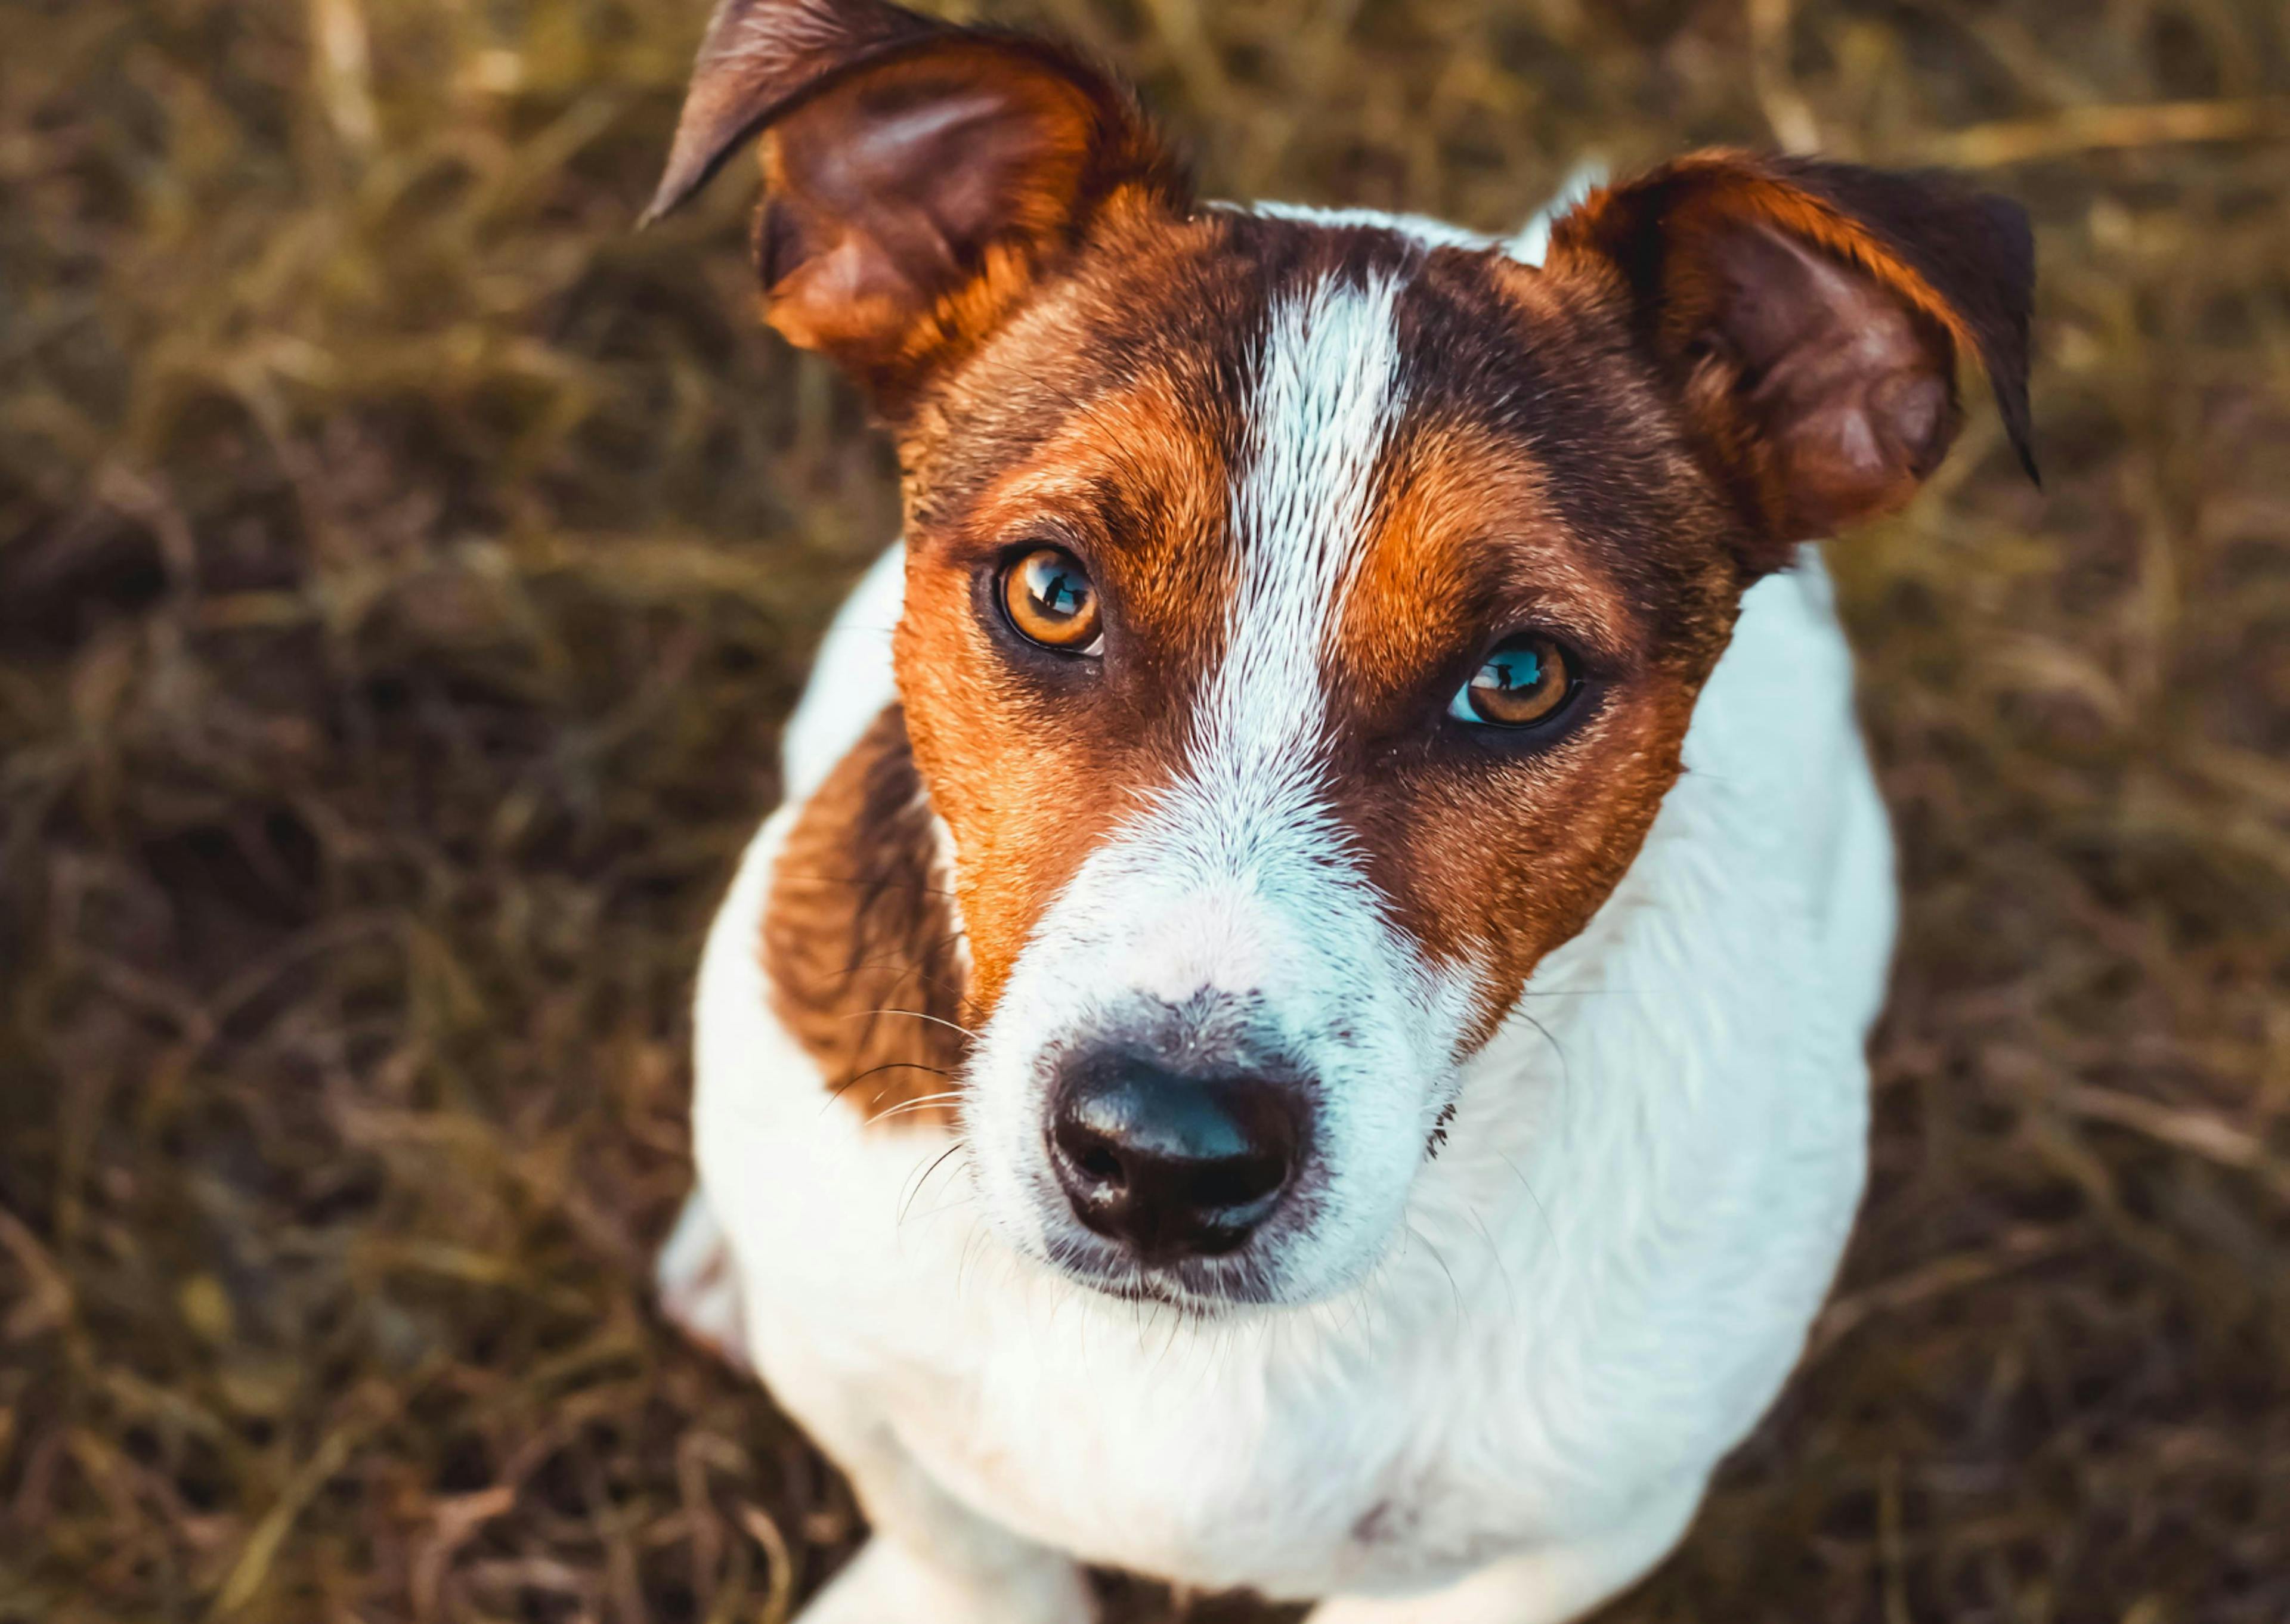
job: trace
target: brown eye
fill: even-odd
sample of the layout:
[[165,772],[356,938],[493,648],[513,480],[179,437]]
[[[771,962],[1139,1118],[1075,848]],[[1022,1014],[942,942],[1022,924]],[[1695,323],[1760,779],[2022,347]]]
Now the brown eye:
[[1069,653],[1092,653],[1100,637],[1100,605],[1095,588],[1077,559],[1061,548],[1044,546],[1024,554],[1005,570],[1001,588],[1005,611],[1013,627],[1026,639],[1047,648]]
[[1549,721],[1564,708],[1575,690],[1575,673],[1568,655],[1552,638],[1528,632],[1509,637],[1490,651],[1469,683],[1456,695],[1447,714],[1461,721],[1507,728],[1524,728]]

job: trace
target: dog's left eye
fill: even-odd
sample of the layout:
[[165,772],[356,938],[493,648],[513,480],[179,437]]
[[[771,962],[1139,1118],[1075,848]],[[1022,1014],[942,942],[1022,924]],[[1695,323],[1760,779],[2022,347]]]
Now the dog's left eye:
[[1041,547],[1018,556],[1005,569],[1000,585],[1004,611],[1013,628],[1031,643],[1064,653],[1091,656],[1100,652],[1102,644],[1100,601],[1096,588],[1080,562],[1062,548]]
[[1567,708],[1580,684],[1573,662],[1560,644],[1538,633],[1519,633],[1506,638],[1488,652],[1469,681],[1455,695],[1446,713],[1454,719],[1476,724],[1510,729],[1534,727],[1552,721]]

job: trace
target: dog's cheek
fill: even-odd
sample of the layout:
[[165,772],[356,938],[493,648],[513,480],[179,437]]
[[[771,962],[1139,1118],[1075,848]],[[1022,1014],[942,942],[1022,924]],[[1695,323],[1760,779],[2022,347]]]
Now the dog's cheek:
[[829,1089],[872,1123],[899,1117],[906,1126],[944,1121],[947,1083],[960,1064],[962,975],[934,833],[921,796],[901,711],[893,705],[881,715],[797,812],[779,852],[758,942],[775,1015],[814,1060]]
[[1501,1026],[1541,959],[1583,930],[1633,863],[1678,771],[1679,751],[1692,710],[1693,691],[1681,681],[1614,708],[1571,748],[1549,758],[1476,764],[1393,786],[1375,821],[1391,831],[1371,873],[1391,906],[1396,924],[1445,976],[1467,980],[1473,995],[1455,1041],[1454,1058],[1468,1058]]
[[1096,829],[1110,818],[1110,767],[1092,760],[1085,731],[1044,726],[1039,696],[1022,693],[973,624],[965,581],[942,571],[930,580],[910,580],[910,604],[895,643],[916,760],[925,788],[953,839],[955,886],[971,961],[968,1017],[973,1025],[990,1014],[1039,918],[1087,855]]

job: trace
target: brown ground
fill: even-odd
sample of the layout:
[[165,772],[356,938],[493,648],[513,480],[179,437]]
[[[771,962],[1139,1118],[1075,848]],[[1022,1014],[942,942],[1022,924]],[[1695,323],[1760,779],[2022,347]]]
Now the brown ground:
[[[764,337],[748,314],[739,180],[667,230],[632,237],[702,17],[695,0],[0,0],[0,1620],[775,1620],[852,1543],[847,1494],[760,1396],[677,1342],[651,1313],[642,1272],[684,1187],[685,1001],[697,938],[737,847],[771,796],[773,738],[826,605],[894,524],[886,458],[827,372]],[[1787,1402],[1733,1465],[1688,1546],[1613,1619],[2280,1624],[2290,1612],[2290,37],[2272,0],[1044,0],[1047,10],[1147,82],[1221,187],[1515,220],[1585,151],[1633,163],[1698,140],[1811,142],[1852,157],[1969,164],[2036,212],[2044,260],[2038,404],[2049,488],[2023,487],[1987,417],[1912,515],[1837,550],[1910,899],[1894,1010],[1880,1038],[1876,1188],[1838,1298]]]

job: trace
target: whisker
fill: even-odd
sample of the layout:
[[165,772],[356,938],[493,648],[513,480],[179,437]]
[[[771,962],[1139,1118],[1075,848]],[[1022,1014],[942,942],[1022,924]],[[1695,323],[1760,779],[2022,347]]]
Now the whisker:
[[[1501,1250],[1476,1204],[1465,1204],[1464,1212],[1478,1232],[1490,1257],[1503,1277],[1507,1293],[1515,1314],[1518,1307],[1517,1286]],[[1548,1228],[1547,1216],[1543,1220]]]
[[1410,1222],[1405,1225],[1406,1233],[1413,1239],[1421,1242],[1448,1280],[1453,1298],[1456,1322],[1459,1326],[1464,1316],[1464,1302],[1460,1285],[1439,1248]]
[[975,1031],[957,1022],[924,1012],[893,1008],[882,1008],[847,1013],[839,1018],[846,1020],[867,1019],[885,1015],[898,1015],[919,1020],[947,1028],[975,1041],[979,1036]]
[[868,1116],[863,1125],[871,1125],[903,1114],[932,1108],[945,1102],[961,1100],[964,1092],[957,1089],[922,1096],[901,1102]]
[[1547,1026],[1534,1017],[1521,1011],[1519,1014],[1549,1045],[1557,1058],[1561,1067],[1562,1084],[1571,1088],[1571,1068],[1563,1047]]
[[1546,1236],[1555,1246],[1557,1242],[1556,1230],[1539,1196],[1517,1164],[1506,1151],[1495,1147],[1496,1152],[1510,1167],[1537,1212],[1546,1231]]
[[[847,980],[863,972],[873,970],[899,970],[909,976],[921,974],[922,965],[917,962],[917,955],[908,948],[899,947],[880,956],[854,961],[842,968],[810,979],[807,984],[814,990],[824,990],[828,982]],[[920,952],[925,956],[938,954],[962,942],[965,933],[957,931],[925,942]],[[958,992],[960,987],[937,977],[925,977],[926,983]]]
[[950,1077],[953,1074],[942,1068],[915,1061],[893,1060],[881,1063],[857,1073],[829,1087],[827,1095],[827,1102],[822,1108],[822,1115],[850,1089],[869,1077],[890,1069],[907,1068],[921,1070],[940,1077]]
[[903,1201],[897,1222],[899,1227],[903,1227],[911,1211],[913,1204],[932,1175],[951,1157],[966,1149],[966,1141],[958,1135],[946,1150],[930,1163],[914,1181],[911,1188]]
[[953,1291],[958,1300],[964,1294],[972,1261],[979,1249],[984,1235],[984,1225],[974,1225],[965,1242],[962,1252],[958,1259]]

